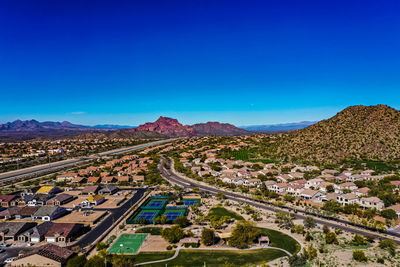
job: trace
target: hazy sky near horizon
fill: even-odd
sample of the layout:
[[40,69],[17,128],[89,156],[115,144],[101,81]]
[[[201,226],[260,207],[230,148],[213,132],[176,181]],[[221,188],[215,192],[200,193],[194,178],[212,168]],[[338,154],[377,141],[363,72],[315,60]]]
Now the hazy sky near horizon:
[[106,123],[136,125],[157,119],[160,115],[174,117],[185,124],[210,121],[228,122],[238,125],[249,125],[326,119],[349,105],[385,104],[400,109],[400,1],[346,1],[342,0],[288,1],[206,1],[156,1],[150,0],[132,1],[56,1],[2,0],[0,6],[0,122],[24,119],[68,121],[90,125]]

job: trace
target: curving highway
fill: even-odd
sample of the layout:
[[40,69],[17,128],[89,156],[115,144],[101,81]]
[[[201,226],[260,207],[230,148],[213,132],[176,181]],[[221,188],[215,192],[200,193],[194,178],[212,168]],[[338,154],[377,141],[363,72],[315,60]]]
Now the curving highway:
[[176,139],[167,139],[165,140],[155,141],[150,143],[142,144],[130,147],[121,148],[92,155],[88,157],[82,157],[69,159],[47,164],[44,164],[13,171],[8,172],[0,174],[0,181],[12,180],[14,179],[23,177],[28,175],[39,174],[45,172],[50,172],[54,171],[55,172],[60,169],[68,166],[72,166],[79,163],[89,162],[94,159],[104,156],[110,156],[129,152],[133,150],[136,150],[166,143],[167,143]]

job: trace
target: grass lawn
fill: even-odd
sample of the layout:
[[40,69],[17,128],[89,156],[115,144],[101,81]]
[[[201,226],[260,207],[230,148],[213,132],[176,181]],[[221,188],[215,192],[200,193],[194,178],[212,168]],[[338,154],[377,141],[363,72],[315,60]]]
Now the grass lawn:
[[228,216],[234,219],[239,220],[244,220],[244,218],[240,215],[232,211],[228,210],[221,206],[218,206],[211,208],[207,216],[216,216],[217,218],[218,219],[224,216]]
[[[158,260],[169,258],[173,256],[175,252],[176,251],[169,251],[167,252],[141,252],[137,255],[135,257],[135,263],[140,263]],[[165,266],[165,264],[162,265]]]
[[258,228],[260,229],[262,234],[268,236],[270,240],[270,246],[277,247],[284,249],[288,251],[293,254],[298,252],[300,249],[300,245],[296,240],[289,236],[281,232],[270,229],[264,228]]
[[146,227],[139,229],[135,232],[138,233],[148,233],[152,235],[161,235],[162,227]]
[[[170,261],[146,266],[165,266],[166,262],[170,266],[181,266],[202,267],[206,262],[206,266],[220,266],[226,263],[229,263],[235,266],[241,266],[251,264],[259,264],[276,259],[287,255],[283,252],[272,249],[260,249],[258,250],[234,251],[222,251],[200,250],[181,250],[178,257],[175,259]],[[171,254],[166,255],[165,253],[156,252],[151,254],[147,253],[143,257],[141,252],[137,257],[137,263],[143,262],[144,257],[150,260],[149,261],[161,258],[161,254],[167,257],[173,255],[173,252],[166,252]]]

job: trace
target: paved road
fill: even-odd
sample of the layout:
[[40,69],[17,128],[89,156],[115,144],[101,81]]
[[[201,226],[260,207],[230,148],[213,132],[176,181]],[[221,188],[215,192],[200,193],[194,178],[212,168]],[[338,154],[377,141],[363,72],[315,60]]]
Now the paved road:
[[0,254],[0,266],[7,258],[16,257],[18,256],[19,252],[23,250],[25,251],[35,249],[32,247],[9,247],[7,248],[2,248],[6,250],[6,251]]
[[[238,201],[238,200],[251,206],[262,209],[275,212],[276,211],[281,211],[288,214],[288,211],[276,207],[272,207],[268,205],[256,202],[255,200],[237,193],[226,191],[209,186],[197,183],[194,181],[190,181],[183,179],[171,171],[171,170],[164,167],[164,158],[161,158],[161,164],[159,164],[159,169],[163,177],[173,183],[181,186],[185,188],[191,188],[198,187],[201,191],[208,192],[214,195],[220,192],[224,193],[227,198],[233,200]],[[382,236],[365,230],[360,229],[356,229],[350,226],[346,226],[346,222],[342,222],[340,223],[333,221],[322,220],[314,217],[316,223],[329,226],[329,227],[334,228],[341,229],[341,230],[366,236],[372,236],[376,238],[382,238]],[[299,214],[300,210],[295,215],[297,219],[305,219],[308,215]],[[387,232],[385,234],[391,235],[398,236],[391,233]],[[167,162],[170,169],[170,165],[171,167],[170,161]],[[400,241],[394,240],[396,243],[400,244]]]
[[128,200],[122,205],[118,208],[110,210],[111,214],[102,221],[94,228],[83,237],[70,247],[79,246],[83,248],[96,241],[98,237],[111,227],[113,223],[117,221],[126,212],[142,198],[146,191],[146,189],[137,189],[137,192]]
[[56,172],[58,169],[69,166],[73,166],[74,164],[81,163],[92,160],[100,156],[109,156],[128,152],[134,150],[145,148],[169,142],[176,139],[165,139],[167,140],[162,140],[148,143],[134,146],[125,148],[116,149],[92,155],[88,157],[82,157],[69,159],[47,164],[44,164],[13,171],[8,172],[0,174],[0,180],[10,180],[28,175],[44,172],[52,171]]

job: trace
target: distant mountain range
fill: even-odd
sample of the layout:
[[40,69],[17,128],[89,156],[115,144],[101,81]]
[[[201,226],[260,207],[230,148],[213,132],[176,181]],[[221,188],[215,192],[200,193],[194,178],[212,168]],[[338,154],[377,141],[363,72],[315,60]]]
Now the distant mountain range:
[[0,124],[0,141],[14,141],[27,140],[41,137],[42,138],[54,139],[57,138],[67,138],[75,136],[82,133],[93,132],[104,132],[110,130],[103,129],[99,129],[87,126],[79,125],[70,123],[66,121],[62,122],[50,122],[52,121],[41,122],[34,120],[25,120],[27,121],[15,120],[17,121],[9,122],[4,124]]
[[4,124],[0,124],[0,131],[15,131],[19,132],[24,131],[34,131],[52,129],[83,129],[90,128],[90,127],[79,125],[73,124],[69,122],[65,121],[61,122],[50,122],[52,121],[41,122],[34,120],[25,120],[27,121],[15,120],[17,121],[9,122]]
[[53,139],[58,138],[66,138],[78,136],[84,138],[96,137],[97,138],[103,137],[114,138],[151,138],[174,137],[186,137],[208,135],[222,135],[229,136],[251,134],[251,132],[236,127],[230,124],[215,122],[210,122],[184,126],[175,119],[164,117],[160,117],[157,121],[146,123],[137,127],[106,124],[102,125],[89,126],[74,124],[66,121],[62,122],[40,122],[36,120],[28,120],[24,121],[18,120],[0,125],[0,141],[13,141],[26,140],[40,137]]
[[276,124],[260,125],[242,126],[238,127],[253,132],[262,132],[266,133],[279,132],[295,130],[302,129],[312,125],[318,122],[319,121],[305,121],[301,122],[294,123]]
[[89,126],[92,128],[101,129],[127,129],[136,128],[136,126],[121,125],[107,124],[104,124],[102,125]]

